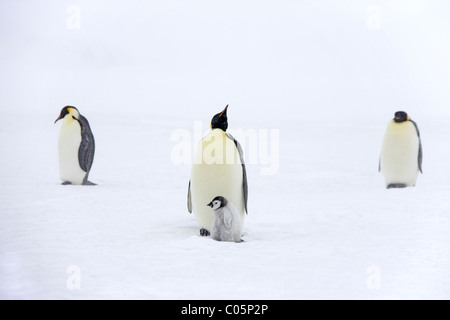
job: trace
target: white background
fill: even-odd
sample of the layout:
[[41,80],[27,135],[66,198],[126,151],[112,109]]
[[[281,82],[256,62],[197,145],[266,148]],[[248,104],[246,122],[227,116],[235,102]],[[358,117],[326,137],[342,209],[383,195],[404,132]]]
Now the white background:
[[[0,12],[0,299],[450,299],[450,151],[449,147],[450,125],[450,4],[446,1],[286,1],[0,1]],[[247,166],[249,179],[249,213],[244,224],[244,243],[223,243],[199,236],[195,218],[186,211],[186,196],[191,164],[178,164],[173,155],[175,132],[191,132],[187,149],[195,150],[194,125],[201,122],[206,133],[211,117],[229,104],[229,132],[257,132],[261,141],[251,146],[244,136],[235,136],[245,146],[246,158],[267,144],[278,171],[264,176],[261,170],[269,165],[260,154]],[[378,158],[385,126],[397,110],[405,110],[420,127],[424,149],[424,174],[419,176],[416,188],[386,191],[382,177],[378,172]],[[63,106],[74,105],[88,118],[96,140],[96,153],[90,177],[97,187],[61,186],[58,175],[57,144],[60,123],[53,124]],[[279,141],[271,146],[270,133],[278,129]]]

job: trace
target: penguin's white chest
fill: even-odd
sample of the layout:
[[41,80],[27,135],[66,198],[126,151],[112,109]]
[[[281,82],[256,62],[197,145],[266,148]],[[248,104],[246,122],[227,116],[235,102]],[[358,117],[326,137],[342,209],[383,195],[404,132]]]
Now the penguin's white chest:
[[191,173],[191,195],[193,211],[201,228],[204,228],[210,231],[214,221],[214,213],[207,205],[211,200],[217,196],[223,196],[236,207],[240,214],[242,224],[245,217],[245,207],[243,191],[243,170],[238,151],[234,143],[231,139],[227,138],[225,133],[219,129],[215,129],[198,144]]
[[414,186],[416,182],[419,170],[418,158],[419,152],[419,138],[414,124],[409,121],[402,123],[396,123],[393,121],[388,125],[383,142],[380,160],[381,171],[385,178],[387,185],[394,183],[399,183],[404,184],[407,186]]
[[60,176],[61,180],[70,182],[73,184],[82,184],[84,178],[86,174],[86,172],[82,170],[79,164],[79,158],[78,153],[82,138],[81,133],[81,128],[77,120],[64,118],[60,131],[58,142],[59,168]]

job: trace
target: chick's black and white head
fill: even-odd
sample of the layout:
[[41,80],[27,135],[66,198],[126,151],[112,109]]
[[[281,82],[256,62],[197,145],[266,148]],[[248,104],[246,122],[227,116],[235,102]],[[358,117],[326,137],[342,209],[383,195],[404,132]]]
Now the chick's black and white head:
[[220,208],[224,207],[227,205],[228,201],[227,199],[221,196],[218,196],[214,198],[208,205],[209,206],[214,210],[216,210]]
[[399,111],[395,113],[395,116],[393,120],[398,123],[400,123],[405,122],[409,120],[409,117],[407,113],[403,111]]
[[221,129],[224,131],[226,131],[228,127],[227,116],[227,112],[228,104],[223,111],[215,115],[214,116],[211,121],[211,129]]

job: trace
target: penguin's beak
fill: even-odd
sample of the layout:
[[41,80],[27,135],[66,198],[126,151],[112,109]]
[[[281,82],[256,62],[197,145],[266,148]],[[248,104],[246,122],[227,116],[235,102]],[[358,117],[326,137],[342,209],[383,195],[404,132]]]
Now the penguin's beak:
[[212,208],[213,207],[213,203],[211,201],[209,204],[206,205],[209,206]]
[[55,123],[59,120],[63,118],[62,117],[61,115],[55,120],[54,124]]
[[227,105],[224,110],[223,110],[219,116],[220,117],[225,114],[226,116],[227,112],[228,105]]

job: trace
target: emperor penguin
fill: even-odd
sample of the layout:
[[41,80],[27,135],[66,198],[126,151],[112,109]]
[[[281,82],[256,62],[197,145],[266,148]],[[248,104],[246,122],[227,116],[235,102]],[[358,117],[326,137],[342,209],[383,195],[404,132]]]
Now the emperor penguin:
[[79,113],[78,109],[72,106],[67,106],[62,109],[60,114],[55,123],[59,120],[63,120],[60,130],[58,142],[59,168],[60,177],[63,185],[73,184],[74,185],[96,185],[88,180],[88,177],[93,161],[95,149],[95,144],[94,137],[87,119]]
[[199,226],[201,236],[209,236],[211,231],[214,219],[214,214],[205,204],[218,195],[225,197],[230,202],[234,204],[240,214],[242,224],[247,212],[248,189],[246,168],[244,162],[243,151],[239,142],[227,132],[228,124],[227,114],[228,104],[224,110],[213,116],[211,123],[211,131],[199,143],[196,150],[192,167],[188,190],[187,203],[189,213],[193,211]]
[[381,154],[379,164],[379,171],[381,171],[385,179],[387,189],[396,188],[402,188],[415,186],[419,171],[422,173],[422,160],[423,156],[422,145],[420,134],[417,124],[411,119],[406,112],[397,111],[393,120],[389,121],[387,127],[382,145]]
[[207,205],[212,208],[215,216],[211,231],[211,238],[218,241],[240,242],[244,241],[241,239],[242,227],[242,223],[241,219],[240,214],[234,205],[225,198],[221,196],[217,196]]

